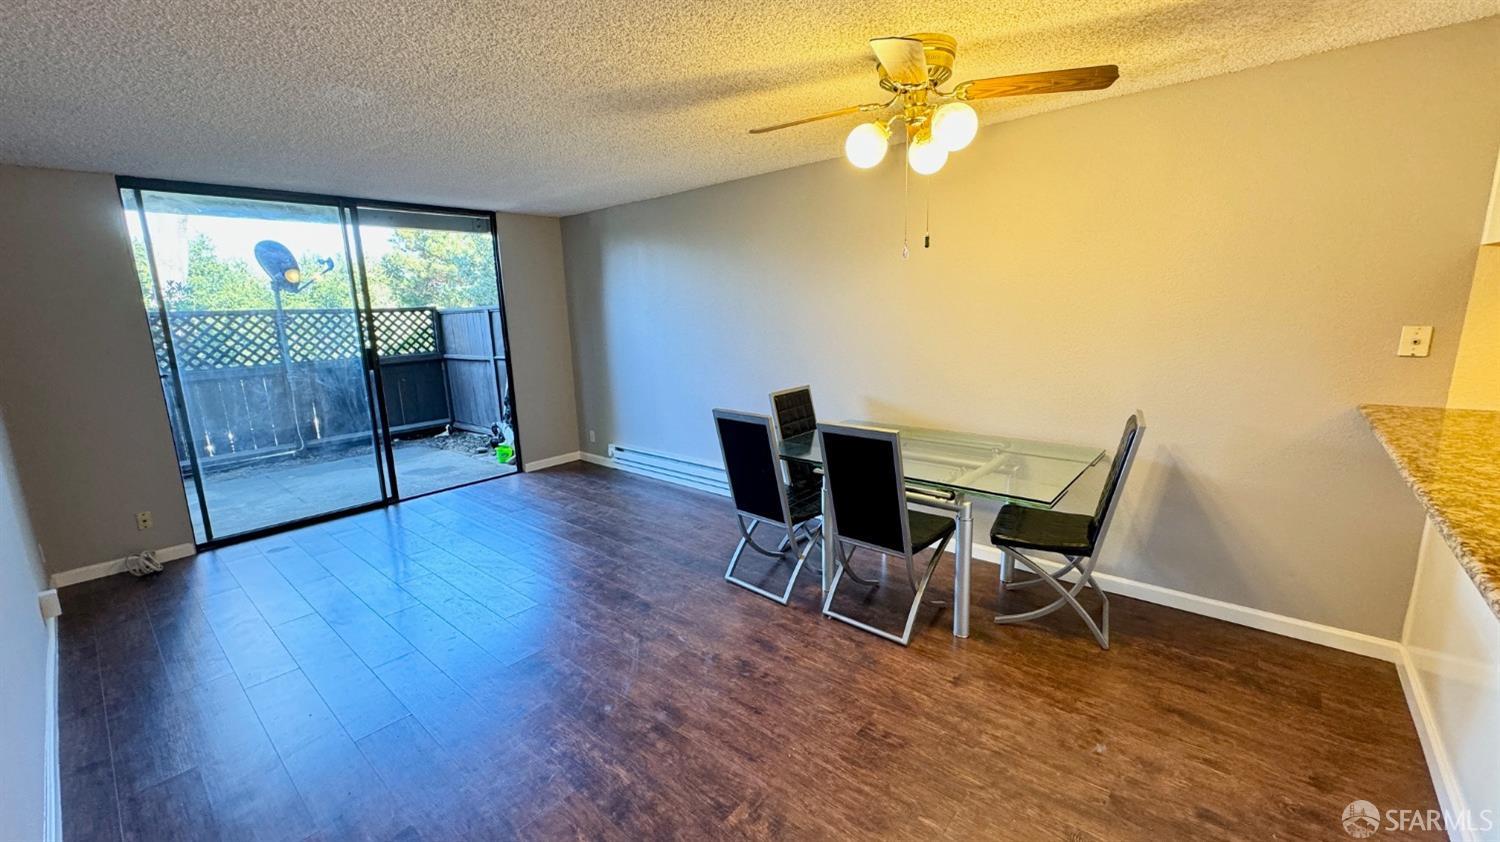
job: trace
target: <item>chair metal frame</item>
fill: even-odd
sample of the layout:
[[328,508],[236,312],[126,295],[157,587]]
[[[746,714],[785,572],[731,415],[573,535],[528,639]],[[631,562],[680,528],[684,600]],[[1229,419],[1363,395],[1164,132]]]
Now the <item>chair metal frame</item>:
[[[829,506],[824,513],[823,538],[833,550],[835,574],[822,603],[824,615],[904,646],[909,645],[915,620],[935,568],[953,535],[952,531],[937,543],[920,576],[915,573],[916,559],[911,543],[908,493],[903,482],[904,474],[898,431],[883,428],[819,423],[817,427],[820,448],[824,456],[824,478],[828,500],[835,500],[837,493],[833,472],[829,470],[824,432],[883,441],[891,447],[896,480],[894,491],[901,515],[902,548],[886,547],[840,536],[837,529],[836,504]],[[850,563],[857,549],[867,549],[883,555],[899,555],[905,560],[909,581],[914,593],[901,634],[895,634],[833,610],[831,606],[845,575],[862,585],[878,587],[878,582],[861,578],[853,572]],[[847,556],[844,551],[845,546],[851,547]]]
[[[715,431],[719,439],[721,454],[727,468],[729,461],[717,423],[720,419],[757,424],[765,427],[769,444],[767,458],[772,463],[778,489],[782,521],[773,521],[760,514],[736,509],[736,521],[741,537],[725,571],[724,578],[732,583],[784,605],[788,603],[798,577],[811,551],[822,541],[822,531],[817,516],[798,523],[793,523],[786,485],[782,476],[776,437],[770,416],[727,409],[714,409]],[[786,560],[790,550],[795,562],[783,592],[778,594],[736,576],[735,568],[747,547],[765,556]],[[781,527],[786,532],[776,550],[767,549],[755,541],[753,533],[762,523]],[[798,539],[800,535],[804,543],[799,550]]]
[[[1057,598],[1046,605],[1029,611],[995,615],[994,621],[998,624],[1022,623],[1048,615],[1065,606],[1070,607],[1081,618],[1100,647],[1106,651],[1109,647],[1109,602],[1107,595],[1094,578],[1094,571],[1098,556],[1112,521],[1146,427],[1142,413],[1138,409],[1134,414],[1137,425],[1128,445],[1119,477],[1113,489],[1104,489],[1104,493],[1112,493],[1093,543],[1092,553],[1087,556],[1063,556],[1067,563],[1059,569],[1049,572],[1037,561],[1016,548],[1001,546],[1000,594],[1044,584],[1057,593]],[[1088,586],[1098,595],[1102,606],[1100,622],[1096,622],[1076,597]],[[1016,561],[1022,562],[1036,577],[1020,583],[1011,582]],[[1076,570],[1080,574],[1077,582],[1069,583],[1065,577]]]

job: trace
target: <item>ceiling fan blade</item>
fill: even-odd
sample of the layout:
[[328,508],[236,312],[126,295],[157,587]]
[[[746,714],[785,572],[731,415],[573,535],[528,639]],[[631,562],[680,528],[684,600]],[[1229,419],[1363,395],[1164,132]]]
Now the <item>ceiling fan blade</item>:
[[1095,90],[1110,87],[1119,76],[1118,67],[1114,65],[1097,66],[978,79],[960,83],[953,91],[959,100],[971,100],[1010,96]]
[[749,134],[761,134],[817,121],[884,108],[887,103],[866,103],[866,104],[851,106],[820,114],[778,124],[756,128],[749,130]]
[[890,80],[903,85],[925,85],[929,79],[923,42],[914,38],[900,37],[872,38],[869,43],[877,58]]

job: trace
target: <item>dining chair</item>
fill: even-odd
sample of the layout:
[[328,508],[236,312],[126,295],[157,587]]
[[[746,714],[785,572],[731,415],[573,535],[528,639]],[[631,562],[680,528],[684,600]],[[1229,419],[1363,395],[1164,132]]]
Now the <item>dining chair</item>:
[[[819,423],[817,429],[831,504],[823,523],[823,538],[833,550],[836,572],[823,604],[823,614],[903,645],[909,644],[915,619],[932,574],[956,526],[951,518],[910,510],[907,500],[898,431],[877,428]],[[898,635],[838,612],[831,607],[845,576],[866,587],[878,587],[881,583],[858,576],[850,565],[860,548],[904,560],[913,595],[902,630]],[[915,553],[935,545],[936,549],[918,573]]]
[[[726,580],[783,604],[787,603],[804,563],[821,536],[819,497],[793,503],[781,477],[776,443],[769,416],[715,408],[713,415],[736,513],[737,525],[742,536],[725,571]],[[779,594],[736,576],[735,569],[747,547],[767,557],[795,560],[784,590]],[[761,546],[752,535],[761,523],[780,527],[785,533],[775,550]]]
[[[816,431],[816,419],[810,387],[805,385],[772,392],[770,396],[778,438],[783,440]],[[788,461],[785,466],[792,500],[797,501],[821,495],[822,479],[818,469],[810,464]]]
[[[990,540],[1002,553],[1000,592],[1045,585],[1057,593],[1056,600],[1034,610],[996,615],[996,623],[1019,623],[1045,616],[1065,606],[1069,607],[1080,616],[1102,649],[1109,648],[1109,603],[1106,595],[1093,578],[1098,552],[1114,516],[1119,498],[1145,429],[1142,412],[1137,411],[1127,421],[1095,509],[1092,513],[1068,513],[1029,507],[1012,503],[1001,508],[992,526]],[[1076,597],[1087,587],[1092,588],[1101,601],[1101,622],[1096,622]],[[1066,562],[1060,569],[1048,572],[1025,551],[1054,553],[1063,556]],[[1019,584],[1010,581],[1015,560],[1029,568],[1036,576]],[[1065,577],[1075,571],[1080,575],[1076,582],[1070,584]]]

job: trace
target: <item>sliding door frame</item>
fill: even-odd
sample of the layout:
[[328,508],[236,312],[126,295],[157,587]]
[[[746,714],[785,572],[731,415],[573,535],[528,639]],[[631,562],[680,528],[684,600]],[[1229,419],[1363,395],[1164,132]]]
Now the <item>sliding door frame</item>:
[[[153,242],[147,221],[141,189],[135,188],[126,188],[122,186],[118,190],[130,189],[141,229],[157,314],[161,327],[163,347],[171,370],[172,391],[178,414],[184,425],[191,425],[180,369],[177,362],[175,344],[167,317],[163,290],[158,270]],[[213,534],[195,439],[190,430],[185,438],[204,535],[210,539]],[[177,430],[171,430],[175,457]],[[170,410],[167,415],[170,426],[172,416]]]
[[[379,359],[378,331],[373,316],[373,303],[369,291],[357,207],[344,208],[340,207],[340,215],[346,246],[346,257],[350,262],[351,272],[357,266],[357,282],[356,307],[359,311],[362,361],[365,367],[365,383],[371,394],[370,404],[379,435],[379,447],[383,454],[383,473],[381,483],[383,498],[389,500],[400,500],[395,461],[394,446],[391,435],[388,409],[385,404],[383,374]],[[364,343],[366,332],[368,330],[368,342]],[[348,251],[352,236],[352,248]]]
[[[297,203],[333,207],[338,213],[347,264],[354,277],[354,307],[360,340],[364,378],[375,441],[377,472],[380,478],[382,499],[220,538],[215,537],[211,528],[201,468],[191,435],[188,449],[206,541],[196,545],[199,549],[211,549],[379,509],[407,500],[525,473],[516,389],[496,213],[492,211],[314,193],[184,181],[116,176],[117,190],[132,191],[140,221],[168,361],[174,371],[172,395],[184,424],[190,424],[170,330],[142,195],[144,190],[254,200]],[[361,208],[468,216],[487,219],[493,254],[501,339],[505,349],[505,388],[502,392],[498,371],[495,375],[497,398],[503,411],[510,411],[510,427],[514,434],[515,471],[404,497],[400,494],[388,410],[385,403],[376,332],[365,267],[358,215]]]

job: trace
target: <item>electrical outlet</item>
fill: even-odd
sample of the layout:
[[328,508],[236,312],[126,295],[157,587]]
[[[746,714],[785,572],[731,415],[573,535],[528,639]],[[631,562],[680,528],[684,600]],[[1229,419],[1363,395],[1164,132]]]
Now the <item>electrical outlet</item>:
[[142,531],[151,529],[153,525],[152,513],[149,511],[145,511],[136,513],[136,522],[138,531]]
[[1400,341],[1398,347],[1398,356],[1413,357],[1427,357],[1430,352],[1430,345],[1433,327],[1429,325],[1407,325],[1402,328]]
[[591,429],[588,432],[588,436],[590,444],[596,443],[596,438],[595,431]]

